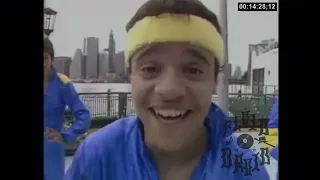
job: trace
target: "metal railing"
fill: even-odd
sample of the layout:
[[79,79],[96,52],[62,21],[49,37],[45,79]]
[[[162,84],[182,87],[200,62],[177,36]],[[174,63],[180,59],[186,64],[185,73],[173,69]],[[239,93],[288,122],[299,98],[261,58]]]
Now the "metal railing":
[[[91,113],[93,118],[117,118],[134,115],[136,114],[134,108],[132,100],[131,93],[125,93],[111,92],[109,93],[81,93],[79,94],[81,98]],[[270,111],[271,106],[273,102],[274,94],[249,94],[229,93],[229,115],[232,116],[238,114],[240,114],[244,111],[248,111],[252,114],[254,114],[258,117],[267,117]],[[217,95],[212,95],[212,102],[217,102]]]
[[[247,86],[246,81],[242,84],[241,83],[243,82],[239,81],[235,84],[229,84],[228,87],[229,93],[237,93],[240,91],[242,92],[240,93],[252,94],[260,92],[264,94],[277,94],[278,92],[278,86],[274,85],[248,85]],[[254,92],[255,91],[257,92]]]

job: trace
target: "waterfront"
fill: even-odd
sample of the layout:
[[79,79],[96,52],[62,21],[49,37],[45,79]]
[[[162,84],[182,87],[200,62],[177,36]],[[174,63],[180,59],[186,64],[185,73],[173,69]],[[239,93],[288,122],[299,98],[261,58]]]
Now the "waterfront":
[[[91,113],[92,117],[95,119],[101,117],[111,117],[109,118],[128,116],[135,115],[134,105],[132,101],[131,93],[121,93],[111,92],[109,93],[92,93],[80,94],[80,96],[87,107]],[[235,113],[238,114],[247,109],[251,114],[256,113],[258,117],[265,118],[268,116],[271,106],[273,102],[274,95],[270,95],[256,94],[257,95],[249,94],[239,96],[238,94],[229,94],[229,114]],[[218,98],[217,95],[212,95],[212,102],[217,103]]]
[[[131,84],[101,83],[73,83],[76,89],[94,118],[101,117],[118,117],[121,110],[128,116],[135,115],[134,107],[131,96]],[[275,94],[248,94],[244,93],[239,95],[238,93],[234,93],[236,86],[230,85],[235,88],[229,94],[229,98],[232,98],[229,105],[230,109],[240,109],[237,107],[243,107],[242,110],[245,108],[252,109],[252,111],[259,113],[261,112],[265,115],[267,110],[268,112],[270,108],[269,104],[274,95]],[[218,97],[215,93],[212,96],[212,102],[217,103]],[[128,99],[124,102],[123,99]]]
[[[81,94],[81,97],[84,103],[87,107],[91,113],[94,118],[100,117],[104,117],[108,116],[113,117],[118,117],[119,109],[119,101],[120,97],[119,93],[114,93],[110,92],[112,93],[93,94],[95,93],[89,94]],[[135,115],[134,104],[133,106],[132,98],[130,93],[123,93],[126,97],[125,96],[126,101],[125,112],[126,112],[126,116],[130,116]],[[212,98],[212,102],[213,102],[217,103],[218,97],[217,99],[217,95],[213,95]]]
[[[278,162],[274,159],[271,156],[270,160],[270,164],[269,165],[265,165],[266,168],[270,177],[270,180],[276,180],[276,176],[278,169]],[[65,158],[65,165],[66,169],[71,164],[72,160],[73,157],[69,156]],[[259,149],[260,146],[257,141],[255,141],[253,147],[250,149]],[[253,136],[253,137],[257,137],[258,136],[257,134],[259,133],[255,132],[245,132],[247,133]],[[237,137],[238,136],[243,133],[236,133]]]
[[[78,93],[94,93],[109,92],[107,91],[114,92],[131,92],[131,85],[128,83],[73,83]],[[241,91],[243,94],[252,93],[252,86],[235,84],[230,84],[228,90],[229,88],[229,93],[238,93],[240,89]],[[261,88],[262,88],[265,94],[273,94],[277,92],[278,90],[278,86],[270,85],[265,85],[260,87]]]
[[101,93],[110,91],[111,92],[131,92],[131,85],[126,83],[73,83],[74,86],[78,93]]

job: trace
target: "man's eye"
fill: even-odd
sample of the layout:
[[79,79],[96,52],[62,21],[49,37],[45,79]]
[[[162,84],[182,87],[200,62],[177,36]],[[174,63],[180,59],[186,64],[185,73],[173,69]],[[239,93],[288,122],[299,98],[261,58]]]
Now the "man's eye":
[[199,69],[190,67],[186,69],[188,74],[196,75],[203,74],[203,73],[204,72]]
[[156,67],[145,67],[141,69],[143,70],[141,71],[148,73],[155,73],[156,71]]

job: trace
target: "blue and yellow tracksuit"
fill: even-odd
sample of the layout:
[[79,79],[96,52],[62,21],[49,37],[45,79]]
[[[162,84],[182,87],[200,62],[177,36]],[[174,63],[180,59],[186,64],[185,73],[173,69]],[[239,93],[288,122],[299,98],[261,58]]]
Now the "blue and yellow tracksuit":
[[[66,76],[55,71],[53,71],[44,94],[44,128],[52,128],[61,133],[63,139],[66,143],[70,143],[75,142],[78,137],[86,132],[90,124],[90,113],[81,100],[74,87],[70,79]],[[60,143],[53,142],[49,142],[49,137],[44,137],[44,172],[45,180],[61,180],[63,179],[65,167],[64,144]],[[63,125],[65,121],[64,116],[64,112],[67,105],[75,117],[75,120],[73,124],[69,129],[65,130],[63,129]]]
[[272,148],[271,146],[266,146],[268,147],[270,151],[270,155],[276,159],[277,161],[278,159],[278,102],[276,99],[276,101],[273,105],[270,114],[270,119],[268,125],[269,131],[269,135],[267,136],[266,137],[267,142],[270,144],[274,145],[276,147]]
[[[120,119],[92,134],[82,142],[75,155],[73,161],[66,174],[65,180],[158,180],[159,176],[155,161],[145,143],[143,135],[143,126],[139,117],[133,116]],[[269,176],[260,158],[253,159],[255,153],[250,149],[240,149],[237,143],[236,136],[233,134],[234,124],[230,124],[230,128],[226,132],[226,122],[232,122],[217,105],[212,104],[205,122],[208,132],[208,148],[201,161],[199,166],[195,169],[190,179],[195,180],[270,180]],[[251,170],[258,165],[259,170]],[[252,174],[246,174],[247,170],[252,171]],[[231,165],[227,167],[222,164],[227,163]],[[230,150],[225,155],[224,150]],[[230,144],[230,138],[234,139]],[[241,157],[240,161],[237,157]]]

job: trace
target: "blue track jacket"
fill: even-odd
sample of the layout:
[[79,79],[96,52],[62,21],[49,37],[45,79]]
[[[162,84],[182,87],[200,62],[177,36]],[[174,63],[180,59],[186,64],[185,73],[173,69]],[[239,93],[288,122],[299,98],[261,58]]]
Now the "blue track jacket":
[[[66,76],[55,71],[53,71],[46,90],[44,94],[44,128],[52,128],[61,133],[65,143],[70,143],[75,142],[78,136],[84,134],[87,130],[90,124],[90,115],[88,110],[82,102],[79,97],[70,79]],[[49,142],[49,137],[44,137],[44,172],[45,180],[62,180],[65,172],[65,167],[64,144],[53,142]],[[71,109],[74,116],[75,116],[75,120],[73,124],[69,129],[63,131],[63,125],[65,121],[64,116],[64,112],[67,105]]]
[[[137,117],[129,117],[120,119],[92,134],[82,143],[78,149],[71,165],[66,173],[65,180],[158,180],[159,178],[155,163],[145,145],[141,130],[142,124],[141,120]],[[254,152],[249,149],[242,149],[238,147],[236,137],[233,133],[234,124],[227,117],[216,105],[212,104],[208,115],[205,122],[209,136],[209,146],[206,154],[204,154],[199,166],[195,169],[191,178],[193,180],[269,180],[269,177],[264,166],[259,163],[263,162],[258,158],[254,159]],[[259,168],[250,172],[254,167]],[[237,163],[239,160],[242,164]],[[233,137],[233,141],[229,140]],[[225,126],[227,124],[232,126]],[[248,165],[251,165],[251,169]]]
[[269,130],[269,134],[266,138],[267,142],[275,146],[274,148],[270,148],[270,146],[269,145],[270,150],[270,154],[274,159],[278,160],[278,100],[276,100],[272,107],[270,114],[268,126]]

